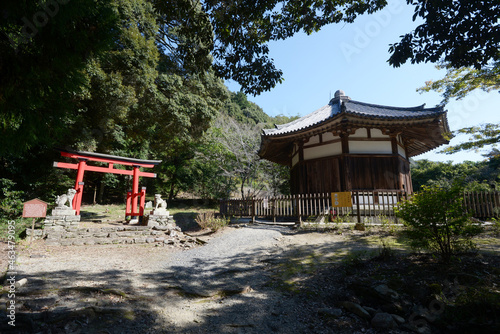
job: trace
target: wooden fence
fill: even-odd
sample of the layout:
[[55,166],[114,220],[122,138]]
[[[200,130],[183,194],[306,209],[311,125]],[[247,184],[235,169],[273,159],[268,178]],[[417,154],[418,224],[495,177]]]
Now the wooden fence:
[[[305,194],[247,199],[228,199],[220,201],[220,214],[228,216],[253,217],[265,217],[275,219],[292,219],[301,222],[304,217],[324,216],[344,216],[349,215],[357,217],[357,221],[362,222],[361,217],[372,217],[383,216],[396,219],[394,208],[401,199],[407,198],[407,194],[401,191],[391,190],[382,190],[378,191],[351,191],[351,197],[352,207],[332,207],[331,193],[311,194]],[[476,218],[483,218],[500,217],[500,192],[464,192],[464,208]]]
[[485,191],[481,192],[464,192],[464,205],[467,211],[472,214],[473,217],[478,218],[486,219],[487,218],[500,218],[500,191]]

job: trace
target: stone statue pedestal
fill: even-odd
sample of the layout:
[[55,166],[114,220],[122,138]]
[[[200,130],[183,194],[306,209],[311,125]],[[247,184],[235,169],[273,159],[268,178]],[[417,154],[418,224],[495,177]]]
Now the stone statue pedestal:
[[150,215],[159,216],[169,216],[169,211],[163,208],[157,208],[159,209],[155,209],[150,212]]
[[46,219],[44,221],[44,228],[49,227],[58,227],[56,226],[63,227],[78,227],[80,221],[81,215],[76,215],[76,211],[71,208],[57,208],[57,207],[52,210],[51,216],[46,216]]
[[52,216],[75,216],[77,211],[70,208],[57,208],[57,207],[52,210]]

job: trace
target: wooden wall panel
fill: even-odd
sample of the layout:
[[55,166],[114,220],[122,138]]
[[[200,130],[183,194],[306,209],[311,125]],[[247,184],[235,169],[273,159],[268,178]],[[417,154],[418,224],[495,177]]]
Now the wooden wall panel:
[[361,190],[386,189],[403,189],[398,187],[398,183],[405,184],[405,191],[412,191],[409,164],[406,160],[391,156],[381,157],[369,157],[344,155],[328,158],[304,161],[293,167],[291,171],[291,190],[292,194],[303,194],[345,191],[360,189]]

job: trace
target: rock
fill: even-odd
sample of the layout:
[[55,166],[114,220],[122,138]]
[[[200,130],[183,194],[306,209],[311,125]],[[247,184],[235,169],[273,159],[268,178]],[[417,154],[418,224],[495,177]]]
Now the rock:
[[380,284],[382,285],[375,286],[374,289],[376,293],[384,299],[388,301],[399,298],[399,296],[397,292],[391,289],[386,285],[384,284]]
[[155,242],[155,239],[153,238],[146,238],[146,243],[151,243]]
[[365,229],[366,229],[364,224],[362,223],[356,223],[354,227],[355,230],[361,231],[365,231]]
[[371,325],[376,328],[381,329],[393,329],[397,327],[397,325],[392,315],[388,313],[377,313],[372,319],[371,321]]
[[405,319],[404,318],[400,316],[395,314],[391,314],[391,315],[396,322],[396,323],[400,325],[405,323]]
[[373,308],[365,306],[363,308],[373,317],[377,312],[377,310]]
[[357,315],[364,319],[369,320],[371,319],[371,317],[369,313],[360,305],[352,302],[346,301],[342,303],[342,306],[348,310],[348,311]]
[[23,278],[21,279],[15,283],[16,290],[17,289],[18,289],[23,286],[27,284],[28,280],[25,278]]
[[342,310],[338,308],[321,308],[317,310],[318,314],[327,318],[337,318],[341,316],[342,314]]

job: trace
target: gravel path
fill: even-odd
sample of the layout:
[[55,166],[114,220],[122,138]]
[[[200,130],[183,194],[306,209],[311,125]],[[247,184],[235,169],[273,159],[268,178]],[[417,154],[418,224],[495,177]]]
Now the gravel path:
[[[268,332],[291,333],[297,324],[287,325],[280,320],[293,307],[293,303],[283,304],[283,295],[270,285],[271,274],[265,270],[270,260],[280,255],[285,238],[282,234],[290,230],[284,227],[252,225],[239,228],[229,228],[210,237],[206,245],[187,250],[174,249],[150,245],[133,245],[65,246],[47,247],[40,243],[28,250],[21,251],[18,260],[19,278],[26,277],[29,281],[17,298],[21,310],[30,312],[50,309],[51,314],[58,314],[57,321],[74,321],[64,327],[67,333],[71,332],[65,327],[78,328],[84,326],[82,333],[92,332],[104,328],[104,333],[247,333]],[[93,316],[74,314],[75,310],[87,310],[90,306]],[[122,310],[110,317],[108,308]],[[108,312],[104,318],[98,316],[103,312]]]

